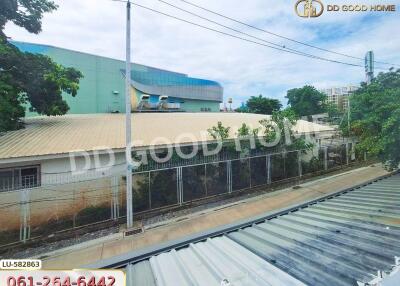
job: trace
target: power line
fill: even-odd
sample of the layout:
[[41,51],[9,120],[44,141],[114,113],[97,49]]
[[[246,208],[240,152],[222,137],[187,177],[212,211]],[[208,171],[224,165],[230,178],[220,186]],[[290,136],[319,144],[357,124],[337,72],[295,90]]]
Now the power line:
[[[365,67],[362,65],[344,62],[336,60],[330,59],[325,58],[309,54],[294,50],[287,50],[287,48],[281,48],[265,44],[245,38],[212,28],[177,17],[149,7],[139,4],[130,2],[131,4],[146,10],[152,11],[152,12],[166,16],[195,26],[221,34],[234,38],[248,42],[258,45],[270,48],[288,53],[294,54],[306,57],[320,60],[335,63],[351,66],[360,67]],[[128,2],[123,0],[112,0],[110,1],[123,2]]]
[[[360,67],[364,67],[364,65],[350,63],[326,58],[306,53],[272,42],[254,36],[244,32],[225,25],[202,16],[162,0],[156,0],[158,1],[175,8],[210,22],[216,24],[225,28],[269,44],[275,45],[275,47],[257,42],[208,27],[180,18],[146,6],[139,4],[130,2],[131,4],[144,9],[169,17],[174,19],[218,33],[235,38],[252,43],[259,45],[286,52],[315,59],[341,64],[352,66]],[[300,43],[325,51],[341,55],[360,60],[364,60],[364,59],[351,56],[331,51],[321,48],[288,38],[281,36],[283,38],[291,40]],[[200,6],[197,7],[210,12],[243,24],[249,25],[241,22],[213,11],[207,9]],[[252,27],[268,33],[275,34],[271,32],[265,31],[259,28],[248,25]],[[110,0],[116,2],[122,2],[126,3],[126,0]],[[393,64],[375,61],[375,63],[379,63],[393,65],[397,64]],[[377,68],[375,69],[387,70],[383,68]],[[193,4],[187,1],[182,1],[191,4]],[[194,3],[193,6],[197,6]],[[279,36],[278,34],[275,35]]]
[[192,15],[199,18],[215,24],[221,26],[225,28],[236,32],[262,41],[276,46],[281,48],[291,50],[288,48],[284,45],[279,44],[260,38],[254,36],[244,32],[225,25],[218,22],[214,21],[202,16],[182,8],[168,2],[161,0],[155,0],[167,5],[184,12]]
[[266,43],[271,44],[280,48],[285,49],[291,51],[295,53],[301,54],[308,57],[317,58],[317,56],[299,51],[291,48],[289,48],[284,45],[278,44],[252,35],[242,31],[233,28],[220,23],[207,18],[187,10],[170,3],[163,0],[156,0],[174,8],[194,16],[212,23],[222,27],[233,31],[247,36]]
[[[283,39],[299,44],[316,49],[334,54],[340,55],[346,57],[355,59],[364,61],[363,60],[365,59],[350,55],[330,50],[323,48],[310,44],[293,39],[261,28],[255,26],[241,21],[206,8],[186,0],[178,0],[180,1],[197,8],[208,12],[221,17],[248,27]],[[387,63],[389,62],[373,61],[376,63],[389,65],[396,66],[400,66],[399,64]]]

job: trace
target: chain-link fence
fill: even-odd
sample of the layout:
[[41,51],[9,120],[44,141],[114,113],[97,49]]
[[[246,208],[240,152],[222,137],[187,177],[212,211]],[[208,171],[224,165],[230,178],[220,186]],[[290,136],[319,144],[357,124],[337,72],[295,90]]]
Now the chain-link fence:
[[285,158],[283,153],[278,153],[280,154],[274,154],[270,156],[271,168],[271,181],[274,182],[284,180],[286,177]]
[[267,184],[268,182],[268,157],[266,156],[262,156],[260,157],[254,157],[249,159],[250,161],[250,166],[251,186],[254,187]]
[[112,189],[116,186],[112,186],[113,180],[107,178],[83,182],[79,182],[68,184],[46,186],[29,190],[30,211],[29,214],[30,238],[33,238],[47,235],[67,229],[83,226],[111,219],[112,213],[111,203],[113,199]]
[[325,159],[326,149],[324,148],[315,148],[306,154],[302,154],[301,158],[302,174],[305,175],[315,173],[317,172],[325,169],[325,167],[326,157]]
[[220,163],[205,164],[206,192],[207,196],[211,196],[216,195],[223,194],[228,192],[227,186],[228,174],[228,162],[218,162]]
[[231,161],[232,184],[232,191],[237,191],[242,189],[249,188],[251,185],[250,164],[250,158],[245,158],[247,159],[243,159],[235,160]]
[[[326,171],[344,166],[353,160],[365,160],[365,154],[357,154],[352,155],[352,146],[344,145],[337,146],[327,146],[305,151],[290,151],[270,154],[254,155],[250,152],[246,158],[235,157],[229,159],[226,154],[222,156],[214,156],[217,161],[213,162],[206,160],[202,163],[193,161],[191,165],[185,164],[168,168],[149,170],[137,170],[133,174],[133,209],[136,214],[154,210],[173,207],[194,202],[202,199],[287,180]],[[93,224],[109,221],[116,221],[126,215],[126,178],[123,174],[119,173],[107,177],[79,182],[47,185],[24,190],[4,192],[0,193],[0,246],[39,237],[47,237],[52,234]]]
[[183,201],[184,203],[203,198],[207,197],[206,174],[206,165],[200,165],[196,166],[182,168],[183,192]]

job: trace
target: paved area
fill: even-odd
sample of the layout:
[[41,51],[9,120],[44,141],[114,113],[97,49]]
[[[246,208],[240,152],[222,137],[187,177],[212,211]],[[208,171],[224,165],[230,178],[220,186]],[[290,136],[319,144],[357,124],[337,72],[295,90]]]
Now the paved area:
[[378,164],[372,166],[361,168],[344,173],[321,179],[302,184],[300,188],[290,188],[262,195],[221,207],[219,207],[175,219],[152,228],[147,228],[142,234],[124,238],[121,234],[117,234],[84,243],[50,253],[46,254],[47,257],[43,259],[43,267],[46,269],[69,269],[74,268],[100,260],[131,251],[165,242],[170,240],[174,240],[209,229],[276,210],[299,204],[305,201],[315,199],[367,181],[388,173]]

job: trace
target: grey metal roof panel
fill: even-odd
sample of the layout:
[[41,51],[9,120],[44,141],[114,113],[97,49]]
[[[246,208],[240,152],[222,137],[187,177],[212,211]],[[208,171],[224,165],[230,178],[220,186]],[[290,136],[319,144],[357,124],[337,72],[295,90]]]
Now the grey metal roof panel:
[[[303,286],[304,284],[278,268],[272,265],[248,250],[242,247],[227,237],[218,237],[194,244],[190,244],[188,247],[178,250],[174,250],[151,257],[149,261],[152,267],[157,286],[173,286],[178,285],[182,286],[191,285],[220,285],[224,279],[232,285],[242,286],[246,285],[253,286],[264,285],[279,286],[283,285],[292,286]],[[131,284],[137,286],[142,284]]]
[[[235,229],[229,229],[226,233],[178,248],[154,255],[140,262],[132,261],[133,265],[127,267],[140,268],[144,262],[151,267],[151,271],[136,271],[137,275],[152,275],[156,285],[309,285],[355,285],[359,282],[368,283],[374,279],[379,271],[391,272],[396,256],[400,256],[400,198],[398,198],[400,179],[400,174],[382,180],[313,202],[274,216],[269,216],[264,220],[257,220],[252,224],[242,225]],[[231,284],[222,284],[225,278]],[[137,283],[132,285],[146,285]]]
[[126,268],[127,284],[128,285],[154,286],[157,286],[154,276],[152,268],[149,261],[145,261],[132,265],[131,265]]

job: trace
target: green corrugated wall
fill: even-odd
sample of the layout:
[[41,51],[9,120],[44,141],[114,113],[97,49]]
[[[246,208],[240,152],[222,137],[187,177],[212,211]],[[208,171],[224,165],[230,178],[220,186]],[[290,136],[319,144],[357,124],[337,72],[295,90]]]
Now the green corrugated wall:
[[[63,97],[67,102],[70,108],[69,114],[107,113],[116,111],[125,112],[125,81],[120,69],[125,69],[125,62],[118,60],[108,58],[49,46],[32,44],[28,43],[14,42],[14,44],[24,51],[35,52],[47,55],[60,64],[67,67],[73,67],[79,70],[83,73],[84,77],[81,81],[79,91],[76,98],[64,93]],[[200,112],[202,108],[211,108],[212,112],[219,112],[219,103],[211,101],[193,100],[185,99],[183,104],[181,104],[182,110],[190,112]],[[27,116],[34,116],[38,114],[27,111]]]

